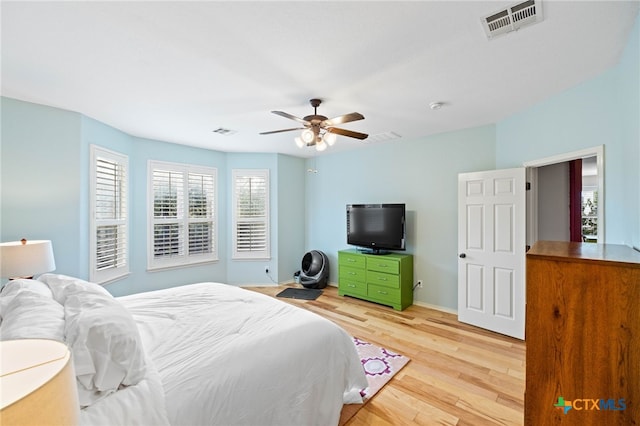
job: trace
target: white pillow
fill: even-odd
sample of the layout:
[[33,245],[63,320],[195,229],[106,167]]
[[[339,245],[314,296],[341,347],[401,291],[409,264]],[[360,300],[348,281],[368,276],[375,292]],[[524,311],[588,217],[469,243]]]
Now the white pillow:
[[[76,282],[64,286],[63,294],[65,317],[65,338],[73,354],[74,364],[78,385],[78,392],[81,407],[86,407],[125,386],[137,384],[145,376],[145,355],[138,329],[129,311],[108,293],[88,291],[86,285]],[[58,292],[52,287],[55,297]]]
[[0,313],[2,320],[0,327],[0,340],[6,340],[30,338],[40,338],[64,341],[64,307],[48,296],[31,289],[14,287],[7,294],[3,291],[0,297]]
[[[109,292],[100,285],[77,278],[59,274],[42,274],[38,279],[49,287],[55,300],[64,305],[68,294],[77,292],[79,288],[87,292],[101,294],[111,296]],[[70,289],[68,289],[69,286],[74,286]]]
[[38,279],[47,284],[52,291],[54,299],[64,305],[65,317],[65,339],[73,354],[74,364],[78,386],[78,391],[81,407],[86,407],[124,386],[137,384],[145,375],[145,355],[138,329],[129,311],[106,290],[102,286],[73,277],[57,274],[43,274]]
[[25,289],[42,295],[49,298],[53,298],[52,292],[48,286],[43,282],[37,280],[29,279],[15,279],[7,282],[1,290],[0,297],[5,297],[17,294],[20,290]]

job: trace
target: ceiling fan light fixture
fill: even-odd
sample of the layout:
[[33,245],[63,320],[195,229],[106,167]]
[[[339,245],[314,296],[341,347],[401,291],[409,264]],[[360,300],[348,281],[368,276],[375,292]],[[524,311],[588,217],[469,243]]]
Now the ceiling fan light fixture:
[[335,134],[328,132],[327,132],[323,135],[323,139],[329,146],[333,146],[335,144],[337,137]]
[[300,137],[303,142],[308,145],[309,144],[313,142],[315,138],[313,131],[309,129],[304,129],[306,130],[303,130]]
[[275,114],[296,121],[305,127],[290,128],[259,133],[262,135],[267,135],[277,133],[302,130],[299,136],[294,138],[295,143],[299,148],[315,146],[318,151],[323,151],[336,143],[337,135],[340,135],[363,140],[367,138],[367,134],[336,127],[333,125],[339,125],[365,119],[361,113],[354,112],[329,119],[326,116],[317,114],[317,107],[321,104],[322,100],[314,98],[310,100],[311,105],[314,109],[314,113],[301,118],[282,111],[271,111]]

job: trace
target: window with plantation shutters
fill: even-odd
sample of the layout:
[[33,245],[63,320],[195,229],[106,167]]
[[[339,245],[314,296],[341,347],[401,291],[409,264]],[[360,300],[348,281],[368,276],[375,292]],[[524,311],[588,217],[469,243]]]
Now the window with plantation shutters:
[[91,282],[104,283],[124,276],[129,273],[128,211],[128,158],[123,155],[92,145],[90,173],[91,179],[90,209],[91,213],[90,222],[90,278]]
[[237,169],[232,171],[233,187],[233,259],[270,259],[269,206],[269,170]]
[[149,165],[149,205],[150,215],[148,268],[152,269],[181,266],[217,260],[216,209],[216,184],[217,170],[213,168],[151,161]]

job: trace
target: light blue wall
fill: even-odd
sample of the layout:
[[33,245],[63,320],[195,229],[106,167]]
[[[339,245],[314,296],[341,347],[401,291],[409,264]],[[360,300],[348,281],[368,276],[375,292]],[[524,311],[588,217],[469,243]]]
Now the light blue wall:
[[604,145],[605,207],[605,242],[631,245],[632,241],[637,245],[640,238],[638,229],[640,174],[639,168],[640,149],[639,68],[638,29],[640,25],[637,21],[619,65],[595,78],[548,99],[524,111],[499,122],[496,127],[496,167],[503,168],[521,166],[525,162],[592,147]]
[[[304,234],[304,209],[299,210],[299,218],[286,209],[290,202],[304,199],[304,160],[275,154],[232,154],[134,137],[81,114],[2,97],[2,133],[0,183],[1,216],[0,241],[11,241],[23,238],[52,240],[57,264],[56,272],[87,279],[89,274],[89,186],[90,146],[94,144],[128,156],[130,173],[130,276],[106,285],[107,289],[116,296],[202,281],[216,281],[237,284],[265,284],[273,282],[264,272],[264,265],[270,265],[272,279],[277,282],[290,280],[293,266],[298,261],[304,242],[295,239]],[[203,265],[147,272],[147,172],[149,160],[155,160],[215,167],[218,171],[218,229],[219,261]],[[230,257],[231,196],[228,188],[232,168],[268,168],[271,175],[272,259],[265,261],[233,261]],[[279,231],[281,222],[292,225],[297,232],[289,233]],[[284,217],[279,217],[280,208],[285,209]],[[278,273],[281,265],[287,273]]]
[[[80,241],[80,249],[77,253],[81,260],[81,273],[74,274],[66,273],[68,275],[83,277],[89,277],[89,239],[88,235],[90,216],[90,171],[90,145],[94,144],[129,156],[132,143],[132,137],[120,131],[88,117],[81,115],[80,154],[80,179],[79,183],[80,193],[77,208],[80,216],[79,221],[78,237]],[[68,257],[69,253],[55,248],[56,259]],[[127,202],[131,207],[132,197],[131,190]],[[65,269],[57,268],[57,271],[65,271]],[[128,285],[132,284],[126,281]]]
[[[271,258],[267,260],[235,260],[231,259],[233,240],[229,238],[224,250],[229,254],[227,262],[228,273],[227,282],[231,284],[253,284],[270,283],[269,277],[265,273],[265,266],[269,267],[271,276],[276,280],[278,273],[277,269],[278,249],[277,233],[278,227],[277,219],[278,211],[277,199],[278,195],[277,174],[277,154],[263,154],[229,153],[227,160],[227,185],[232,186],[232,169],[268,169],[270,182],[270,202],[269,206],[270,214]],[[229,219],[228,224],[229,232],[231,232],[232,204],[232,195],[230,187],[223,204]]]
[[624,191],[628,204],[629,227],[632,235],[631,241],[634,246],[640,249],[640,15],[637,16],[635,26],[630,36],[628,44],[625,49],[619,66],[616,70],[618,81],[618,98],[621,103],[620,109],[621,118],[624,123],[621,130],[621,136],[625,144],[624,169],[628,172],[624,184]]
[[[271,258],[267,260],[233,260],[229,255],[227,282],[231,284],[270,284],[291,281],[293,273],[304,253],[304,178],[304,159],[278,154],[263,154],[229,153],[227,159],[229,187],[231,183],[231,174],[233,169],[270,169],[270,216]],[[227,215],[231,218],[232,212],[232,195],[229,190],[226,202]],[[232,253],[232,241],[230,237],[227,246],[227,252]],[[269,275],[265,274],[266,265],[270,271]],[[229,219],[229,229],[232,224]]]
[[305,252],[305,220],[306,214],[304,193],[305,189],[306,170],[304,159],[285,155],[278,155],[278,231],[277,236],[279,251],[277,262],[278,277],[277,281],[282,282],[291,281],[294,272],[300,269],[302,258]]
[[495,165],[495,131],[492,125],[442,134],[415,141],[401,141],[371,146],[346,153],[327,154],[308,161],[308,167],[318,171],[307,175],[306,197],[307,207],[307,250],[317,249],[325,252],[329,258],[331,267],[330,282],[337,283],[337,251],[350,247],[346,244],[346,203],[405,203],[407,211],[407,253],[414,254],[414,278],[424,280],[424,287],[415,291],[415,300],[455,310],[457,303],[457,173],[493,169]]
[[13,241],[23,239],[50,239],[56,252],[69,254],[56,259],[57,268],[80,276],[89,272],[86,254],[86,244],[80,233],[86,219],[79,208],[83,199],[82,174],[82,158],[80,140],[81,118],[79,114],[49,107],[25,103],[2,97],[1,193],[2,203],[0,227],[2,241]]

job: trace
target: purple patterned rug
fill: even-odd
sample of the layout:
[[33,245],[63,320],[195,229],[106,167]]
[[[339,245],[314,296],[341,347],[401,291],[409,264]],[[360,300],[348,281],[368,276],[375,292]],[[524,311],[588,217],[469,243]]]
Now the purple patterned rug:
[[369,386],[361,391],[364,400],[370,399],[374,395],[399,371],[409,362],[409,358],[403,355],[395,353],[389,350],[354,337],[353,339],[367,377]]
[[347,404],[343,406],[339,422],[339,426],[343,426],[395,375],[399,371],[408,363],[410,359],[403,355],[398,354],[360,339],[353,337],[354,343],[364,368],[368,383],[368,387],[362,390],[361,393],[363,400],[363,404]]

